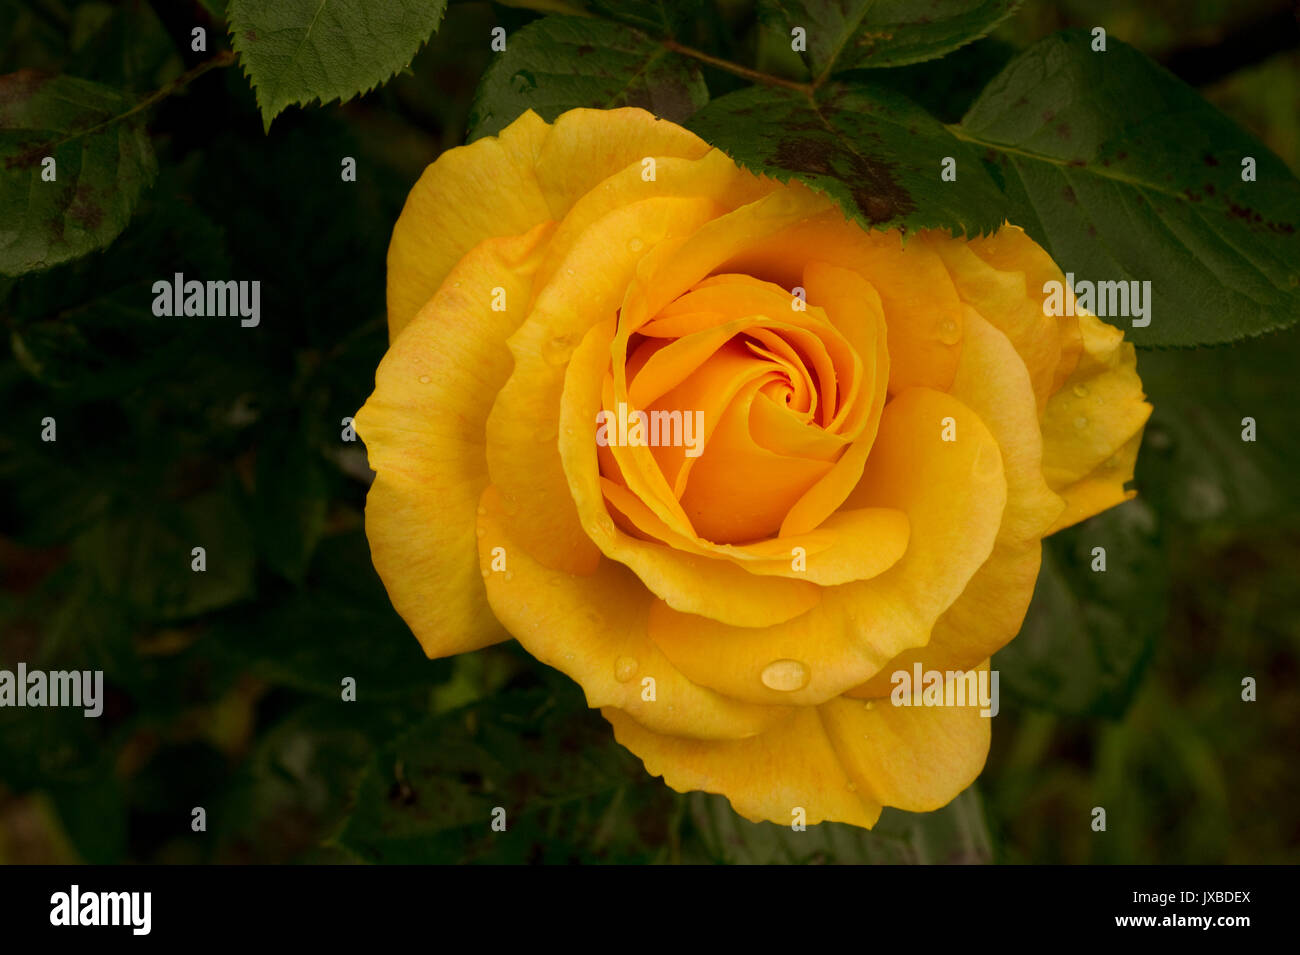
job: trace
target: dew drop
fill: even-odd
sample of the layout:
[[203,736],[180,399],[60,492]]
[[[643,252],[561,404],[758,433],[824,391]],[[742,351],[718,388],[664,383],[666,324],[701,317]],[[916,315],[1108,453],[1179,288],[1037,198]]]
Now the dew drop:
[[625,683],[632,679],[638,669],[639,665],[637,661],[633,658],[628,656],[621,656],[616,660],[615,665],[614,672],[616,680],[621,683]]
[[421,375],[418,380],[422,384],[427,384],[431,382],[430,376],[426,375]]
[[485,568],[481,568],[481,576],[484,578],[488,578],[490,571]]
[[476,530],[476,533],[479,538],[482,538],[486,536],[486,529],[482,527],[478,527]]
[[874,710],[875,704],[873,700],[869,700],[865,702],[865,709],[869,711]]
[[1088,390],[1086,386],[1082,384],[1077,384],[1073,386],[1072,391],[1074,395],[1080,398],[1086,397],[1088,393]]
[[801,689],[807,685],[810,679],[810,671],[804,663],[791,659],[781,659],[768,664],[761,673],[761,682],[770,689],[787,692],[795,691]]
[[563,366],[568,362],[577,343],[574,335],[558,335],[545,342],[542,347],[542,354],[545,361],[553,366]]
[[487,509],[484,505],[480,504],[477,509],[477,514],[481,517],[486,516],[487,512]]
[[628,250],[633,253],[639,253],[644,247],[644,241],[638,237],[633,237],[628,241],[627,246]]
[[1088,426],[1088,419],[1083,416],[1078,416],[1074,421],[1074,427],[1079,430],[1082,430]]
[[938,336],[940,341],[945,344],[951,345],[956,343],[960,336],[960,331],[958,325],[951,319],[944,319],[938,327]]

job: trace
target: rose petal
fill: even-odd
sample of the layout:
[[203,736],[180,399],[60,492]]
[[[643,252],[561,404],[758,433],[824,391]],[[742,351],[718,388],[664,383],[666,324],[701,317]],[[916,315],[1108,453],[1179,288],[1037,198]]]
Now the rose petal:
[[[591,327],[614,314],[643,250],[629,244],[634,237],[647,248],[676,234],[690,234],[715,217],[719,209],[707,198],[651,198],[622,207],[606,215],[575,244],[564,264],[565,281],[551,283],[537,296],[531,312],[508,343],[515,360],[515,370],[497,396],[487,423],[487,452],[491,480],[500,490],[518,542],[545,566],[577,573],[591,573],[600,557],[569,502],[568,488],[557,448],[557,419],[566,365],[572,351]],[[583,434],[594,435],[594,414],[587,422]]]
[[[688,682],[663,656],[648,637],[646,623],[652,596],[626,567],[605,559],[591,576],[576,576],[542,566],[514,541],[496,489],[490,487],[484,492],[479,520],[479,559],[486,572],[487,599],[504,626],[535,658],[566,673],[583,687],[589,707],[617,707],[647,729],[672,735],[708,739],[735,739],[753,736],[789,716],[789,708],[739,703]],[[505,549],[507,571],[492,571],[492,552],[497,546]],[[643,679],[653,677],[655,690],[652,700],[644,699]]]
[[[394,605],[431,658],[472,650],[506,637],[489,609],[476,565],[474,528],[477,500],[489,481],[483,434],[492,398],[509,376],[512,364],[505,341],[520,323],[530,283],[554,224],[548,222],[519,237],[485,240],[457,263],[443,286],[395,340],[377,370],[375,391],[355,417],[355,427],[364,442],[376,477],[366,500],[366,529],[373,561]],[[508,309],[491,311],[491,288],[506,288]]]
[[839,759],[816,710],[799,706],[789,718],[760,735],[746,740],[711,741],[686,739],[653,733],[616,709],[601,710],[613,727],[616,740],[640,758],[651,776],[662,776],[666,784],[678,792],[703,791],[725,795],[736,813],[754,822],[772,821],[788,825],[795,819],[794,809],[803,808],[807,825],[833,820],[871,829],[880,815],[880,806],[857,790]]
[[[823,726],[848,774],[863,795],[885,805],[913,812],[929,812],[943,807],[970,785],[984,767],[991,739],[991,719],[980,715],[980,705],[946,706],[895,706],[887,701],[865,703],[840,697],[818,707]],[[988,661],[984,661],[975,672],[988,671]]]
[[560,451],[568,486],[585,531],[606,556],[630,566],[652,592],[687,611],[704,610],[744,626],[761,625],[792,618],[813,606],[819,598],[819,589],[808,581],[758,577],[727,561],[676,551],[662,543],[643,541],[618,530],[606,509],[593,436],[595,416],[600,407],[601,375],[609,365],[609,344],[615,331],[613,319],[591,330],[571,358],[567,372],[560,414]]
[[1152,409],[1145,398],[1137,371],[1134,345],[1123,340],[1123,333],[1085,312],[1077,317],[1084,350],[1072,374],[1047,404],[1042,421],[1044,474],[1050,487],[1065,499],[1068,508],[1052,528],[1052,533],[1133,496],[1123,488],[1131,477],[1141,434]]
[[[991,552],[1006,502],[1006,484],[997,442],[976,414],[949,395],[924,389],[908,389],[885,407],[875,447],[860,483],[844,506],[850,508],[874,506],[900,509],[910,520],[910,537],[904,557],[883,574],[864,581],[823,589],[821,604],[799,617],[771,627],[732,627],[707,611],[694,615],[658,604],[651,611],[651,636],[686,677],[736,699],[816,705],[864,682],[904,649],[925,644],[936,619],[958,597]],[[801,689],[776,689],[764,683],[763,674],[774,661],[796,659],[807,667],[808,681]],[[954,418],[957,441],[942,442],[943,418]]]

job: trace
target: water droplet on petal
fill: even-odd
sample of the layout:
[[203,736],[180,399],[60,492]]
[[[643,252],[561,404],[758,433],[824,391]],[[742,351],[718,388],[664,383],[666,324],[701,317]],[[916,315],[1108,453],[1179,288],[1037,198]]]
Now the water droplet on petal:
[[644,241],[638,237],[633,237],[628,241],[627,246],[628,250],[633,253],[639,253],[644,247]]
[[781,659],[768,664],[761,673],[761,682],[770,689],[786,692],[791,692],[801,689],[807,685],[810,679],[810,671],[804,663],[791,659]]
[[542,347],[542,354],[545,361],[554,366],[563,366],[568,362],[577,343],[576,336],[567,334],[556,336],[546,341]]
[[421,375],[418,380],[422,384],[427,384],[431,382],[430,376],[426,375]]
[[481,576],[484,578],[488,578],[490,571],[485,568],[481,568]]
[[951,345],[956,343],[960,336],[960,330],[956,322],[951,319],[945,319],[940,324],[938,328],[938,336],[940,341],[945,344]]
[[1074,421],[1074,427],[1079,430],[1082,430],[1088,426],[1088,419],[1083,416],[1078,416]]
[[869,700],[865,702],[865,709],[869,711],[874,710],[875,704],[873,700]]
[[1077,384],[1073,386],[1072,391],[1074,395],[1080,398],[1086,397],[1088,393],[1088,390],[1086,386],[1082,384]]
[[627,656],[621,656],[616,660],[614,672],[616,680],[621,683],[625,683],[632,679],[638,669],[639,664],[634,658]]
[[478,527],[476,530],[476,533],[479,538],[482,538],[486,536],[486,529],[482,527]]

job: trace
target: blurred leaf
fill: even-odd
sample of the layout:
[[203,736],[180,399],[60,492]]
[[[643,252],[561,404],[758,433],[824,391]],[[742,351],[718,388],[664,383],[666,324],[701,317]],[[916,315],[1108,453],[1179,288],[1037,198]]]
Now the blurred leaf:
[[126,808],[122,788],[107,761],[102,761],[94,781],[72,786],[55,787],[51,794],[53,803],[71,843],[86,863],[100,865],[120,863],[126,847]]
[[[646,818],[625,802],[662,795],[662,787],[645,775],[637,761],[615,743],[607,723],[585,708],[579,691],[570,684],[558,689],[501,693],[474,706],[426,721],[385,748],[373,762],[359,789],[355,808],[337,838],[338,844],[366,861],[387,863],[490,862],[647,861],[646,837],[638,834]],[[495,832],[490,828],[495,806],[505,809],[507,832]],[[649,828],[662,827],[664,812],[655,809]]]
[[[340,700],[343,678],[355,679],[358,702],[388,699],[429,689],[447,674],[450,664],[446,660],[429,661],[402,619],[393,610],[371,564],[365,537],[357,531],[322,540],[302,588],[223,616],[205,640],[214,652],[243,660],[260,678]],[[339,639],[324,640],[321,634],[339,634]]]
[[302,428],[285,427],[271,432],[263,440],[257,452],[256,485],[252,503],[254,528],[261,556],[274,571],[292,581],[301,580],[323,530],[328,506],[328,491],[323,458],[306,441]]
[[[1300,361],[1300,329],[1295,328],[1225,348],[1145,352],[1139,356],[1139,374],[1154,410],[1138,460],[1137,487],[1166,514],[1191,524],[1212,524],[1235,527],[1296,522],[1295,474],[1300,467],[1300,428],[1296,427],[1294,405],[1279,399],[1294,388],[1295,370]],[[1254,442],[1243,441],[1243,418],[1254,418],[1256,433]]]
[[[1045,540],[1043,560],[1033,599],[1019,635],[994,657],[994,667],[999,670],[1002,689],[1032,704],[1061,713],[1119,717],[1131,702],[1168,614],[1168,569],[1154,512],[1139,498],[1115,507]],[[1095,547],[1105,549],[1105,571],[1093,571]]]
[[447,5],[444,0],[229,0],[228,15],[232,44],[252,82],[267,132],[273,119],[289,105],[346,100],[375,88],[409,65],[418,50],[440,24]]
[[[922,109],[899,94],[883,88],[854,84],[836,84],[818,91],[815,99],[793,90],[754,86],[713,101],[687,123],[692,130],[752,171],[784,181],[796,179],[834,198],[847,215],[869,229],[902,226],[913,229],[942,227],[972,235],[994,231],[1002,222],[1005,201],[973,152]],[[955,157],[959,180],[945,183],[939,178],[943,158]]]
[[184,70],[183,61],[150,3],[110,3],[104,0],[82,3],[73,11],[68,71],[78,76],[142,94],[160,87]]
[[705,0],[588,0],[584,5],[590,12],[622,21],[658,36],[681,37],[689,32],[691,25],[705,14]]
[[[0,78],[0,274],[18,275],[71,260],[110,243],[126,226],[145,187],[151,183],[157,170],[152,148],[131,99],[112,89],[68,76],[48,77],[27,69]],[[56,181],[43,180],[45,158],[54,158]]]
[[1022,0],[933,0],[923,6],[914,0],[842,0],[832,3],[821,0],[760,0],[760,15],[789,38],[792,28],[801,27],[806,31],[806,61],[813,77],[851,69],[899,66],[938,58],[987,34],[1014,12]]
[[981,91],[1019,52],[1018,48],[993,36],[973,43],[939,60],[874,72],[869,75],[872,84],[894,90],[904,95],[945,123],[959,121],[974,102]]
[[[1291,325],[1300,317],[1300,186],[1285,164],[1186,85],[1134,49],[1111,37],[1104,53],[1092,51],[1089,31],[1071,30],[1048,37],[1020,55],[986,89],[954,132],[983,150],[988,167],[1004,184],[1010,204],[1006,216],[1043,244],[1063,270],[1087,280],[1151,281],[1150,326],[1124,330],[1138,345],[1192,345],[1228,341]],[[1243,156],[1256,159],[1258,182],[1242,182]]]
[[[232,492],[226,489],[207,491],[180,502],[155,497],[141,511],[117,511],[91,527],[74,542],[74,553],[93,570],[105,592],[151,620],[174,620],[207,612],[247,598],[253,593],[251,532]],[[206,571],[192,571],[192,548],[202,546],[206,553]]]
[[752,823],[735,813],[724,796],[699,792],[689,793],[690,818],[706,859],[718,863],[754,865],[781,864],[978,864],[992,861],[992,850],[978,793],[970,787],[941,810],[928,813],[909,813],[887,807],[872,830],[841,823],[823,822],[800,831],[770,822]]
[[526,26],[509,37],[506,50],[497,56],[482,79],[470,114],[470,139],[494,135],[529,108],[549,122],[568,109],[580,107],[608,108],[632,106],[646,109],[657,116],[680,123],[708,100],[708,90],[695,64],[669,52],[661,43],[630,27],[588,18],[549,16]]
[[409,711],[398,708],[339,702],[313,702],[299,708],[264,733],[230,785],[212,829],[220,844],[222,862],[275,862],[316,848],[340,822],[353,796],[357,782],[373,757],[376,745],[399,732]]

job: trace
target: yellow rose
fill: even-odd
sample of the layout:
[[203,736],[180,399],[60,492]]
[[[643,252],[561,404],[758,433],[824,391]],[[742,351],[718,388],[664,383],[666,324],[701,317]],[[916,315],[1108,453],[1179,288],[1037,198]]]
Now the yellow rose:
[[[499,135],[444,153],[415,184],[394,232],[388,258],[389,351],[377,371],[375,391],[355,419],[376,475],[365,519],[374,563],[394,603],[431,658],[473,650],[513,635],[534,656],[574,678],[623,744],[675,789],[723,793],[744,817],[788,824],[799,806],[810,823],[831,819],[871,827],[885,805],[921,812],[942,807],[977,777],[986,758],[991,728],[977,707],[894,707],[889,700],[893,671],[979,669],[1018,632],[1038,575],[1042,537],[1124,500],[1147,414],[1131,344],[1095,317],[1046,317],[1043,284],[1064,278],[1047,254],[1014,225],[981,240],[863,230],[817,192],[751,175],[685,129],[636,109],[569,111],[550,125],[528,111]],[[658,427],[658,442],[636,433],[637,411]]]

